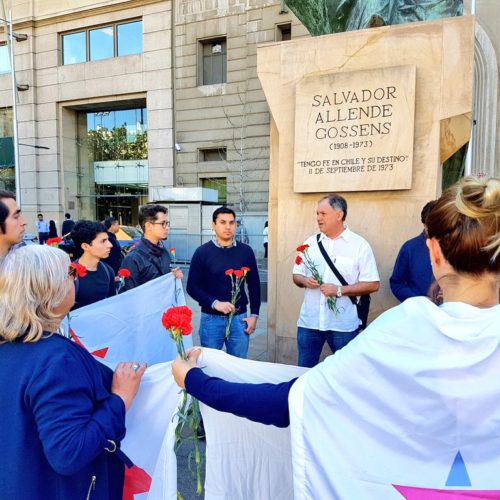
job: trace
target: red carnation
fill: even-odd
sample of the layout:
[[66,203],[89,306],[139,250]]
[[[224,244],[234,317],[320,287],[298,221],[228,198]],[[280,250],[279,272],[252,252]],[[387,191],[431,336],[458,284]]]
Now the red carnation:
[[173,333],[180,333],[183,335],[189,335],[192,331],[192,312],[190,308],[185,306],[170,307],[162,316],[162,323],[165,328]]
[[309,248],[309,245],[307,244],[303,244],[305,245],[299,245],[301,246],[297,247],[296,251],[299,252],[303,253],[305,251]]
[[131,272],[127,269],[126,268],[122,268],[118,270],[118,273],[117,273],[120,278],[128,278],[131,276]]
[[236,272],[232,269],[229,269],[225,271],[225,275],[230,276]]
[[46,240],[46,245],[50,246],[54,245],[58,245],[63,241],[61,237],[54,237]]
[[237,279],[242,278],[244,274],[242,270],[234,270],[234,274]]
[[78,263],[72,262],[70,265],[70,267],[75,269],[78,278],[82,278],[86,276],[87,272],[87,269],[82,265]]
[[245,275],[250,271],[250,268],[248,267],[242,267],[241,270]]
[[302,264],[303,260],[301,256],[297,256],[295,260],[295,264],[298,265]]

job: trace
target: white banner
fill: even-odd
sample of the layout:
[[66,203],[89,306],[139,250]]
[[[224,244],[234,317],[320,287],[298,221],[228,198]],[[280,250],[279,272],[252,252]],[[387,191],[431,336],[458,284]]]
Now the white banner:
[[[172,272],[138,287],[123,293],[70,312],[70,334],[74,341],[82,345],[108,366],[114,368],[118,362],[125,361],[147,362],[149,366],[175,359],[177,355],[177,349],[161,322],[163,311],[175,305],[186,305],[181,282],[175,279]],[[191,335],[184,338],[185,348],[192,346]],[[67,331],[67,321],[63,329]]]

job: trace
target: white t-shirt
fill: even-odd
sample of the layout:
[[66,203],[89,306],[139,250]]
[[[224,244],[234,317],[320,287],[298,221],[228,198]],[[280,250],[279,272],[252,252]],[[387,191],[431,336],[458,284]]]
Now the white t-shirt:
[[[331,239],[322,233],[320,238],[327,253],[348,284],[355,284],[359,282],[370,282],[379,281],[379,275],[372,249],[365,239],[346,228],[337,238]],[[348,296],[337,298],[336,304],[340,311],[337,315],[329,309],[326,297],[317,289],[305,289],[303,301],[297,326],[324,331],[330,330],[348,332],[355,330],[359,325],[359,321],[356,308]],[[308,253],[319,271],[324,283],[342,285],[331,270],[320,252],[315,234],[307,239],[304,243],[309,245]],[[294,266],[293,273],[309,277],[313,276],[303,263]]]

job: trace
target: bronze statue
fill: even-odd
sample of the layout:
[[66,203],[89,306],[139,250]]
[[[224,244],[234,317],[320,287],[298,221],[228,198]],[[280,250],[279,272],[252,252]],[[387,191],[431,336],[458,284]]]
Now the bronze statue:
[[402,24],[458,16],[463,14],[463,0],[285,0],[288,6],[313,36],[349,31],[394,24]]

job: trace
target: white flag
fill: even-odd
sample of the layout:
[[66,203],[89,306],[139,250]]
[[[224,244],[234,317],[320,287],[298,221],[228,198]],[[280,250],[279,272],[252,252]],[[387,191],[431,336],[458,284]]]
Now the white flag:
[[[114,368],[118,362],[127,361],[147,362],[149,366],[154,364],[173,360],[177,355],[177,349],[161,322],[163,312],[170,307],[177,305],[185,305],[185,299],[181,284],[170,273],[126,292],[78,309],[70,313],[70,334],[74,341],[83,346],[110,367]],[[185,348],[192,347],[191,335],[184,338]],[[67,331],[67,322],[63,328]]]

